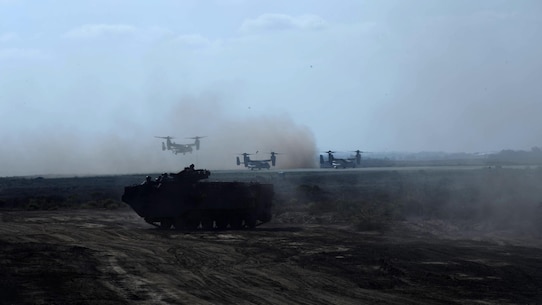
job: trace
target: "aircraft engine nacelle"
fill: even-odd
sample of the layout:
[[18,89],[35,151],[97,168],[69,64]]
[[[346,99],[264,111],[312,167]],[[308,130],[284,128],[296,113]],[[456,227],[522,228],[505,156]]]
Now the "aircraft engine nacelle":
[[165,151],[166,150],[166,146],[164,142],[162,142],[162,150]]
[[320,164],[324,164],[325,162],[324,158],[321,154],[320,156]]
[[197,139],[196,138],[195,143],[196,150],[199,150],[200,148],[200,141],[201,140]]
[[274,154],[273,154],[270,159],[271,159],[272,166],[275,166],[276,160],[276,158]]
[[241,164],[239,157],[236,157],[236,162],[238,166]]

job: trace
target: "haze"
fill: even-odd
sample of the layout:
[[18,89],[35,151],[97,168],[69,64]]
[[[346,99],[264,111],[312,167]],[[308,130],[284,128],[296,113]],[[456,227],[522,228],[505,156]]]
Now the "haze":
[[[237,153],[260,151],[256,158],[267,158],[266,151],[283,152],[277,161],[281,167],[312,167],[321,150],[416,151],[480,152],[507,149],[527,149],[541,145],[542,71],[542,5],[540,1],[430,1],[246,1],[242,0],[188,1],[134,1],[0,0],[0,176],[43,174],[106,174],[174,171],[192,163],[211,169],[236,168],[235,157]],[[161,141],[153,136],[176,136],[175,142],[191,143],[186,137],[205,136],[198,154],[181,156],[161,151]]]

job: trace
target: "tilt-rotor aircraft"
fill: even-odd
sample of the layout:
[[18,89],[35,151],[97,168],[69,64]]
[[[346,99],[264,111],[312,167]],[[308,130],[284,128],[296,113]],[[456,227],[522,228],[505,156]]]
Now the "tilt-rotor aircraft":
[[184,154],[193,152],[193,147],[195,147],[197,151],[200,147],[200,139],[205,137],[201,136],[197,136],[188,138],[191,139],[195,139],[194,143],[182,144],[176,143],[170,140],[174,139],[174,137],[168,136],[154,136],[157,138],[166,139],[166,143],[162,142],[162,149],[163,151],[168,150],[172,151],[172,153],[176,154],[180,153]]
[[243,162],[241,162],[239,157],[240,156],[236,157],[237,164],[238,166],[242,164],[246,167],[251,169],[252,170],[257,169],[261,170],[262,169],[270,169],[270,165],[269,163],[270,161],[272,166],[275,166],[276,162],[276,155],[280,153],[273,152],[269,153],[271,154],[270,158],[265,160],[254,160],[250,159],[249,155],[252,155],[248,153],[242,153],[243,158]]
[[324,159],[323,155],[320,155],[320,167],[323,168],[355,168],[361,164],[361,155],[362,151],[358,150],[354,151],[356,153],[355,157],[349,158],[338,158],[334,157],[334,151],[330,150],[326,152],[328,154],[328,158],[327,163]]

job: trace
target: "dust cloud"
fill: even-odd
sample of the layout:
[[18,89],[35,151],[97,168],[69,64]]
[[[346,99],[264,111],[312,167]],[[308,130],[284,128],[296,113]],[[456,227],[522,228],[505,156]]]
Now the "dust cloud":
[[[236,156],[243,152],[252,153],[251,158],[259,160],[269,159],[271,151],[278,152],[276,169],[314,167],[316,163],[316,148],[315,139],[309,127],[296,124],[288,115],[267,114],[242,117],[236,117],[229,115],[224,111],[225,107],[218,96],[202,97],[187,96],[177,99],[165,113],[148,112],[144,119],[130,113],[119,113],[111,130],[88,130],[59,125],[53,125],[36,130],[29,129],[12,135],[8,134],[3,136],[3,145],[0,149],[0,176],[53,175],[105,175],[139,173],[176,172],[194,162],[197,168],[218,169],[244,169],[236,164]],[[200,150],[195,150],[191,153],[174,155],[171,151],[162,151],[162,140],[154,136],[173,136],[176,143],[195,143],[190,137],[202,136]]]
[[188,139],[175,139],[176,143],[193,143],[189,137],[202,136],[200,150],[181,157],[175,156],[181,162],[185,160],[196,163],[201,167],[216,169],[223,169],[242,168],[236,165],[236,157],[243,153],[249,153],[252,160],[269,160],[271,151],[277,153],[276,169],[291,168],[306,168],[315,167],[317,158],[316,141],[311,131],[308,127],[296,124],[287,114],[275,114],[248,116],[237,118],[232,118],[225,114],[225,107],[217,97],[212,96],[196,98],[187,96],[182,98],[171,114],[171,126],[169,130],[176,136],[183,136]]

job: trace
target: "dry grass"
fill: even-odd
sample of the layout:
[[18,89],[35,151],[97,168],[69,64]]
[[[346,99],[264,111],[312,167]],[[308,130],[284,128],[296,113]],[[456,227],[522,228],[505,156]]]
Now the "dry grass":
[[[395,222],[405,219],[433,219],[449,221],[467,226],[475,226],[497,229],[513,228],[542,234],[542,169],[495,168],[461,169],[436,167],[432,169],[408,170],[333,170],[305,172],[295,171],[280,175],[275,172],[213,172],[212,179],[222,181],[257,181],[275,184],[274,221],[284,222],[345,223],[359,230],[385,230]],[[0,208],[11,208],[37,210],[46,210],[72,208],[95,208],[106,209],[127,208],[120,200],[124,186],[141,182],[145,175],[132,176],[43,179],[0,178]]]

